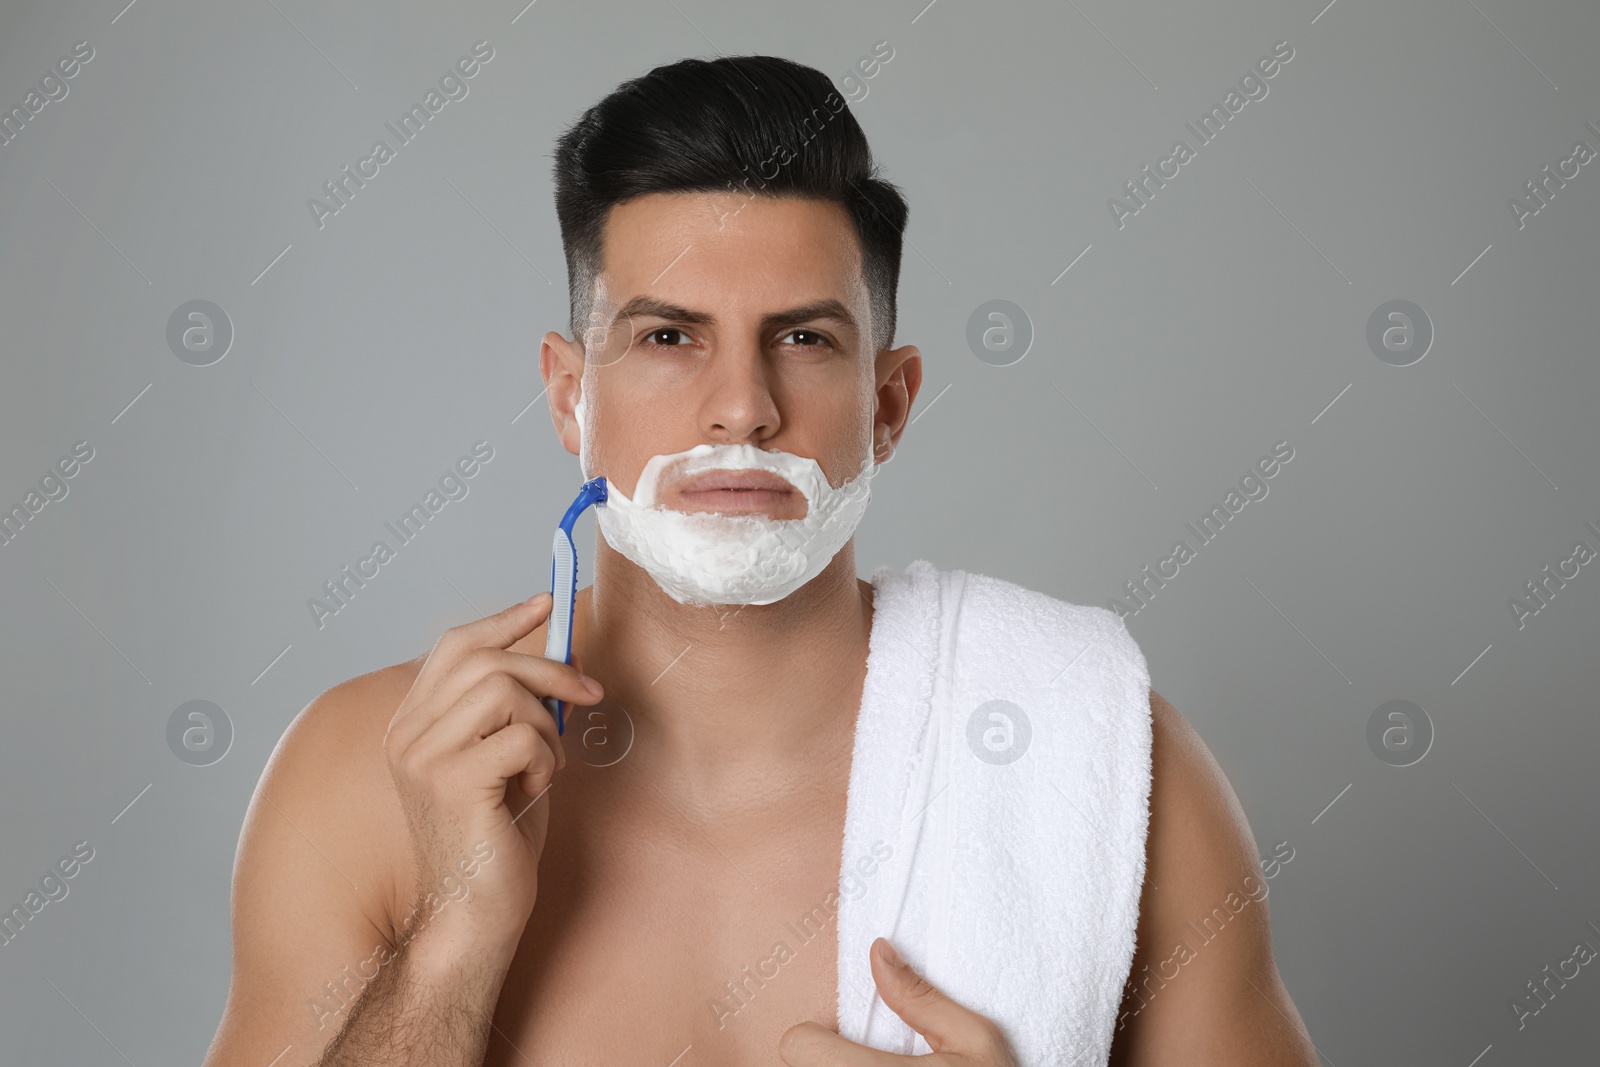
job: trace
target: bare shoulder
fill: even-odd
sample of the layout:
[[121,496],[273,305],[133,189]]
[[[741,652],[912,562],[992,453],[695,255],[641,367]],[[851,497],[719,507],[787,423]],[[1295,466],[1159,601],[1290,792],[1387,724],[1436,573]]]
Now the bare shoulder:
[[380,927],[392,917],[408,872],[396,869],[396,858],[409,855],[406,824],[385,762],[384,743],[390,721],[420,671],[425,655],[351,678],[327,689],[304,707],[286,728],[263,771],[251,806],[266,805],[290,822],[318,848],[334,847],[364,879],[358,880],[363,907]]
[[266,1062],[295,1048],[293,1063],[314,1061],[339,1028],[346,1011],[358,995],[376,948],[394,943],[398,913],[411,879],[409,833],[385,760],[383,744],[390,720],[421,668],[421,657],[350,679],[321,693],[299,712],[281,736],[260,777],[244,820],[235,860],[232,890],[232,970],[227,1003],[205,1065]]
[[1152,727],[1151,852],[1159,843],[1161,850],[1152,859],[1180,861],[1188,879],[1202,882],[1241,881],[1245,875],[1260,874],[1252,836],[1245,813],[1219,764],[1192,725],[1172,704],[1152,689],[1150,695]]
[[1266,886],[1246,815],[1223,770],[1189,721],[1153,689],[1150,695],[1152,731],[1152,774],[1146,874],[1134,957],[1120,1013],[1110,1063],[1122,1067],[1175,1062],[1236,1067],[1315,1065],[1318,1060],[1294,1005],[1279,976],[1272,948]]

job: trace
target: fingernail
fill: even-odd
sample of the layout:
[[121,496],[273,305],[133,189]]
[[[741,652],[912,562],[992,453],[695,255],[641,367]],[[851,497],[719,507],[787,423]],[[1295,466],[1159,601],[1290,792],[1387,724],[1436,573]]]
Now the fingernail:
[[603,695],[603,689],[598,681],[586,675],[580,673],[579,678],[586,688],[593,694],[597,696]]
[[883,939],[881,952],[886,962],[893,967],[900,968],[905,968],[907,965],[892,944],[887,939]]

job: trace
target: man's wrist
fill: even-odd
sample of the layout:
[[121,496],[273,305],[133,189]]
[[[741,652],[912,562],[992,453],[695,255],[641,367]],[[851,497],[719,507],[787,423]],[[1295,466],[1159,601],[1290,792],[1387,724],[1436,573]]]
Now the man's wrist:
[[494,974],[497,981],[508,970],[520,938],[514,934],[484,931],[467,920],[441,913],[418,925],[404,943],[410,971],[423,980],[457,981],[474,974]]

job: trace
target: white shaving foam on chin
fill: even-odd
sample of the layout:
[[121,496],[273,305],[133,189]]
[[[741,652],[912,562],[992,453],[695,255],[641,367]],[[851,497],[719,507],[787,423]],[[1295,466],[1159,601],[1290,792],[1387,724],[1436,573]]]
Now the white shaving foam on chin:
[[[784,598],[818,575],[852,536],[870,499],[870,485],[878,467],[869,451],[859,474],[837,488],[831,486],[816,459],[753,447],[705,443],[680,453],[655,455],[644,465],[631,500],[608,480],[606,502],[595,509],[599,529],[613,548],[647,572],[677,602],[699,606],[722,604],[766,605]],[[765,469],[784,478],[805,496],[808,510],[802,519],[777,520],[762,514],[689,513],[656,504],[660,479],[668,470],[681,479],[707,470]],[[582,440],[585,436],[582,396],[575,410]],[[592,477],[584,455],[579,458],[585,478]],[[579,450],[588,452],[586,439]]]

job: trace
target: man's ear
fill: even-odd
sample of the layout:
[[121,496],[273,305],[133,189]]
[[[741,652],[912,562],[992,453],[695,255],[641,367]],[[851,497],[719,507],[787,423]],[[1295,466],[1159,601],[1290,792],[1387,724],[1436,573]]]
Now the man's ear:
[[550,331],[541,339],[540,366],[553,423],[563,445],[571,454],[580,455],[581,435],[573,410],[581,394],[584,356],[581,346],[565,338],[559,332]]
[[912,344],[878,353],[876,365],[877,395],[873,444],[875,461],[885,463],[892,455],[907,425],[913,404],[922,384],[922,362],[919,349]]

